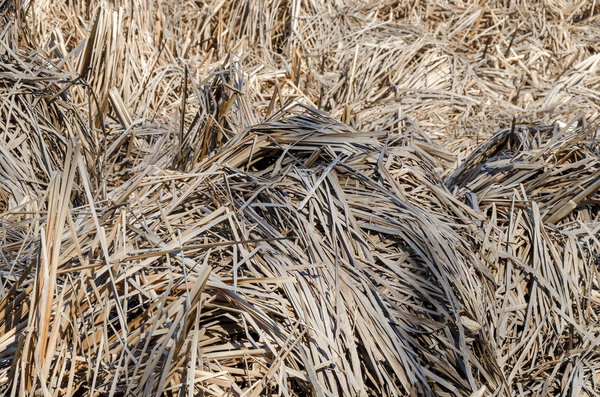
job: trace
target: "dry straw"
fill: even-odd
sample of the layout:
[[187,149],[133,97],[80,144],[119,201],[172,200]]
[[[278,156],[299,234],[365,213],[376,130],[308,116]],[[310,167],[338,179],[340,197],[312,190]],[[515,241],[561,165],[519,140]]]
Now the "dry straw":
[[255,396],[420,395],[473,396],[536,395],[591,396],[600,394],[600,128],[593,120],[599,113],[599,6],[594,2],[547,1],[535,8],[525,1],[369,2],[302,0],[175,2],[0,1],[0,393],[9,396]]

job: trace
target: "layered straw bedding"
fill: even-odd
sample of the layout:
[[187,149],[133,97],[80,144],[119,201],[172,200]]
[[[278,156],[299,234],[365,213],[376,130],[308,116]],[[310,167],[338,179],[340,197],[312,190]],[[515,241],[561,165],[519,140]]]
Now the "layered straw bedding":
[[595,2],[546,1],[536,7],[525,1],[423,1],[220,0],[201,2],[121,1],[105,2],[0,0],[0,394],[10,396],[355,396],[526,396],[541,395],[592,396],[600,394],[600,127],[595,120],[600,109],[600,5]]

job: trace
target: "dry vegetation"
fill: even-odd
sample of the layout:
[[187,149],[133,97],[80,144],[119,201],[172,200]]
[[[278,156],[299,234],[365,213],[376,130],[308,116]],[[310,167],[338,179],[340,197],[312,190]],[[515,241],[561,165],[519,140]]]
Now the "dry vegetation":
[[600,395],[600,127],[594,121],[600,112],[600,4],[595,1],[382,1],[322,0],[102,1],[0,0],[0,393],[9,396],[259,396],[546,395],[587,396]]

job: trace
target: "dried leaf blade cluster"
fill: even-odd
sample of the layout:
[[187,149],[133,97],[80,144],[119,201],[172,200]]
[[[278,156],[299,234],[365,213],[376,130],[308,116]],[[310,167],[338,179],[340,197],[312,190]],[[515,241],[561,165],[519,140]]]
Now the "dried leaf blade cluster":
[[[0,389],[4,395],[321,395],[596,395],[600,389],[600,237],[600,127],[572,114],[577,109],[593,119],[600,105],[594,86],[598,81],[597,11],[548,1],[544,17],[535,18],[524,4],[509,8],[499,4],[408,4],[300,1],[184,2],[175,6],[149,2],[61,3],[0,1],[0,187]],[[501,129],[500,117],[518,113],[521,120]],[[539,63],[551,50],[560,60],[547,67]],[[517,14],[519,25],[506,27],[503,16]],[[547,30],[526,35],[520,23]],[[567,116],[570,124],[550,123],[548,117]],[[458,135],[460,129],[480,132],[481,136]],[[528,116],[548,122],[522,122]],[[450,26],[443,35],[433,27]]]

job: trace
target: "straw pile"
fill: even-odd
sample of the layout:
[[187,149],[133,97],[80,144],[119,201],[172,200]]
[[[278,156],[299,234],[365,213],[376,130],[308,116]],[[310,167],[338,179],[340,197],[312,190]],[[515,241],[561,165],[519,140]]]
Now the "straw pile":
[[0,392],[10,396],[339,395],[384,396],[416,395],[596,395],[600,394],[600,127],[592,121],[599,112],[600,5],[550,1],[534,11],[524,2],[384,2],[254,0],[191,2],[4,2],[0,8]]

